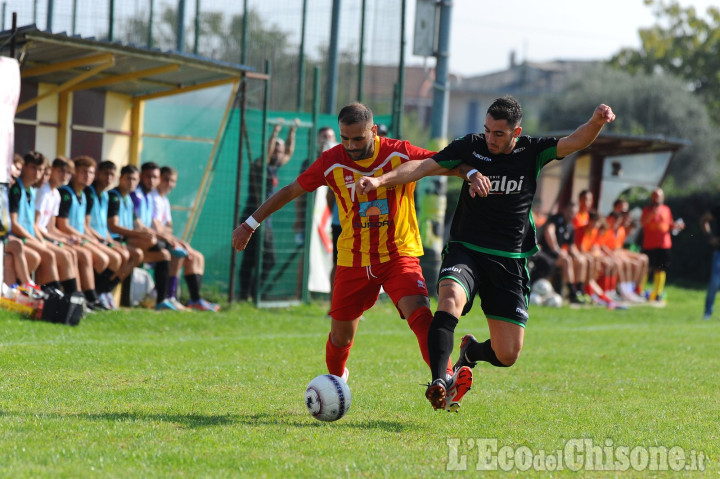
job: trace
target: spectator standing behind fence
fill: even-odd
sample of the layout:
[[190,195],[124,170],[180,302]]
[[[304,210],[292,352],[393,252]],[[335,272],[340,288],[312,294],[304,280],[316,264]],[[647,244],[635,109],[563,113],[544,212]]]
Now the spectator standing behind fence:
[[652,274],[653,288],[649,296],[650,301],[662,301],[667,269],[670,264],[670,252],[672,245],[671,231],[679,231],[685,228],[684,222],[680,219],[675,222],[669,207],[664,204],[664,193],[661,188],[657,188],[651,193],[650,204],[642,208],[641,223],[643,230],[642,251],[649,257],[649,269]]
[[707,289],[705,303],[703,319],[707,320],[711,319],[713,312],[716,294],[720,286],[720,204],[717,204],[709,211],[702,216],[700,221],[701,229],[707,237],[710,245],[713,249],[711,264],[710,277]]
[[[289,162],[294,152],[296,131],[300,122],[297,118],[290,127],[285,142],[278,137],[284,121],[279,119],[272,132],[268,145],[268,150],[266,156],[266,165],[262,164],[262,157],[256,159],[251,167],[247,201],[242,217],[248,217],[256,210],[263,201],[274,193],[278,186],[279,182],[278,170]],[[240,271],[240,300],[247,300],[249,295],[254,299],[258,296],[255,290],[256,278],[255,264],[259,250],[259,245],[256,238],[252,237],[243,254]],[[271,221],[266,221],[263,235],[263,241],[262,272],[259,283],[263,284],[275,263],[274,239]],[[261,198],[261,181],[264,167],[266,171],[266,198]]]

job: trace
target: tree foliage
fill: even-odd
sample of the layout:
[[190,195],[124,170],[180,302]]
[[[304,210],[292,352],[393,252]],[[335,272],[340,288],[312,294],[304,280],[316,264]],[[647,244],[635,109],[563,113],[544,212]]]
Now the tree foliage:
[[633,74],[602,67],[592,67],[568,83],[567,89],[560,95],[548,99],[541,115],[541,122],[546,130],[572,130],[587,120],[596,106],[603,102],[612,107],[617,116],[616,121],[606,127],[606,131],[623,134],[642,135],[661,135],[669,139],[688,140],[691,144],[681,149],[670,166],[669,174],[677,187],[684,188],[691,186],[709,186],[718,180],[718,160],[717,155],[718,135],[700,98],[688,91],[686,83],[673,77],[661,75]]
[[720,125],[720,7],[709,7],[704,15],[699,15],[694,7],[681,7],[676,0],[668,2],[661,0],[645,0],[646,4],[654,7],[657,24],[649,28],[639,30],[642,45],[639,50],[625,49],[619,52],[611,61],[613,65],[632,73],[644,72],[648,74],[662,72],[684,79],[692,90],[703,98],[715,123]]

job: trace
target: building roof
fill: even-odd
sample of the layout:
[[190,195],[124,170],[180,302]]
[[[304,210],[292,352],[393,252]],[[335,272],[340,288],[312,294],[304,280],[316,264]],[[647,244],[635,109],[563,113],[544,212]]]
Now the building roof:
[[22,80],[59,85],[58,91],[68,91],[91,89],[115,92],[145,99],[174,94],[238,81],[242,75],[265,78],[263,74],[253,73],[251,67],[213,60],[190,54],[138,47],[131,45],[38,30],[35,24],[18,28],[13,39],[13,31],[0,31],[0,54],[9,55],[12,43],[16,49],[16,57],[20,61]]

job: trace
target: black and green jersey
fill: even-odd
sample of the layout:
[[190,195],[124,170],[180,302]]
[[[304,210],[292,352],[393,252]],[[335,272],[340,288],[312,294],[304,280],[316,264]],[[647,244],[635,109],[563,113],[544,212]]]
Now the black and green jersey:
[[519,136],[511,154],[493,154],[488,150],[484,134],[470,134],[454,141],[432,157],[443,167],[450,169],[462,163],[472,166],[491,181],[491,190],[487,197],[469,197],[469,182],[464,183],[453,220],[450,233],[450,242],[460,242],[470,249],[499,256],[519,258],[529,257],[537,251],[535,228],[531,213],[531,207],[537,184],[537,178],[542,167],[550,161],[557,158],[557,138],[535,138],[527,136]]

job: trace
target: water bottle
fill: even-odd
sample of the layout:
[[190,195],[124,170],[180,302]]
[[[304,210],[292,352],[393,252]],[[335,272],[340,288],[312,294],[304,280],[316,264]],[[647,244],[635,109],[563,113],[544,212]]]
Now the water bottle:
[[675,222],[672,229],[671,233],[673,236],[677,236],[677,234],[681,231],[685,224],[684,225],[684,221],[682,218],[678,218]]

